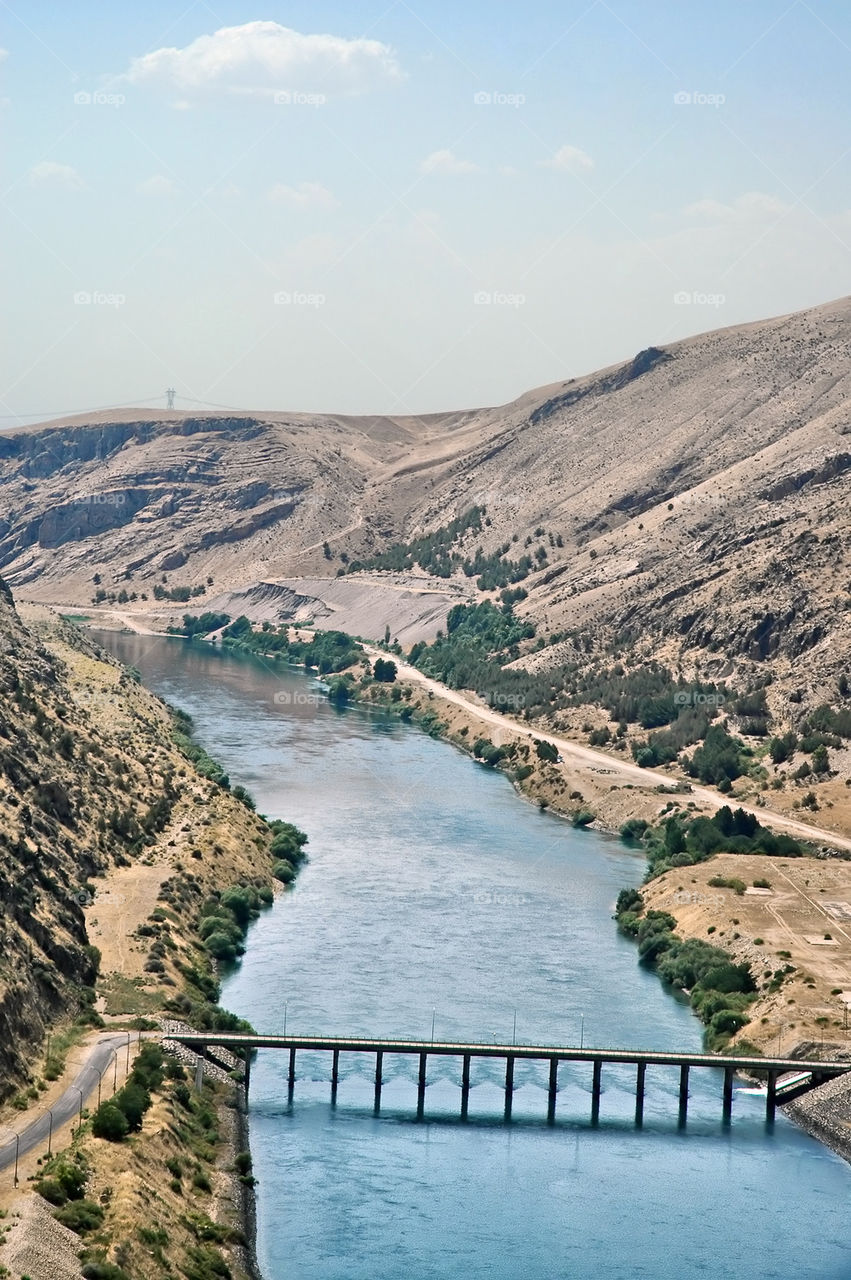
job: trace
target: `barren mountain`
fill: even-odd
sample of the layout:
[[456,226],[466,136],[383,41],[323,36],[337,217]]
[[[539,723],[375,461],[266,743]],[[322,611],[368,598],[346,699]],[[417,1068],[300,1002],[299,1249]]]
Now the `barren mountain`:
[[[478,503],[491,523],[458,546],[464,554],[544,547],[547,562],[524,582],[530,597],[520,605],[550,633],[581,633],[586,646],[630,646],[717,674],[769,663],[778,675],[812,688],[834,682],[849,650],[847,510],[851,467],[851,298],[797,314],[714,332],[641,353],[621,366],[531,392],[509,406],[418,418],[252,413],[237,417],[123,411],[67,420],[0,435],[0,482],[5,498],[0,526],[0,569],[20,597],[89,607],[95,594],[148,626],[174,612],[224,607],[259,618],[309,618],[379,637],[387,624],[403,642],[435,634],[450,603],[476,594],[475,578],[434,579],[417,569],[404,574],[368,571],[336,577],[346,564],[436,529]],[[198,593],[190,606],[153,600],[182,586]],[[558,660],[559,646],[549,646],[533,658],[538,664]]]

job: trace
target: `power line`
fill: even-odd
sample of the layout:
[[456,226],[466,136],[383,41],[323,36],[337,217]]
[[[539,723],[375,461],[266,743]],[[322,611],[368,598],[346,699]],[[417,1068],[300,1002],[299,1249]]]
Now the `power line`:
[[32,419],[36,420],[76,416],[126,407],[142,406],[165,399],[169,408],[173,408],[175,399],[190,404],[236,412],[245,412],[245,406],[225,405],[176,394],[172,388],[163,394],[141,397],[117,404],[113,403],[73,410],[41,411],[22,414],[0,414],[0,421],[21,421]]
[[157,396],[143,397],[118,404],[112,403],[98,406],[72,410],[46,411],[24,414],[0,414],[0,420],[38,418],[44,418],[76,416],[81,414],[97,412],[115,408],[140,406],[163,398],[161,394]]

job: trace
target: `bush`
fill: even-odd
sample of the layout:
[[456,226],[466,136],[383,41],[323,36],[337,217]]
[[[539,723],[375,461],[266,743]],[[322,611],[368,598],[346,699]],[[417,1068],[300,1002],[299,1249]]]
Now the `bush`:
[[229,963],[234,961],[237,957],[238,952],[237,947],[228,935],[220,930],[212,933],[206,938],[204,945],[206,949],[215,959]]
[[98,1138],[102,1138],[112,1142],[121,1142],[127,1135],[130,1127],[124,1113],[111,1101],[102,1104],[94,1114],[92,1126],[93,1135]]
[[121,1267],[106,1261],[96,1261],[85,1264],[82,1269],[82,1274],[85,1280],[130,1280],[128,1273]]
[[55,1206],[59,1206],[63,1205],[67,1202],[68,1196],[59,1181],[53,1178],[45,1178],[36,1182],[35,1189],[42,1197]]
[[623,823],[620,829],[620,836],[626,843],[640,842],[646,833],[649,825],[644,819],[632,818]]
[[296,878],[296,871],[290,862],[283,860],[279,860],[274,864],[273,871],[273,876],[284,884],[289,884]]
[[104,1217],[104,1210],[98,1205],[91,1201],[83,1199],[70,1202],[56,1210],[54,1215],[58,1221],[71,1230],[79,1234],[85,1234],[100,1227]]
[[124,1087],[116,1093],[111,1101],[124,1116],[131,1131],[137,1131],[141,1129],[143,1116],[151,1104],[151,1097],[147,1090],[135,1080],[133,1072],[130,1079]]

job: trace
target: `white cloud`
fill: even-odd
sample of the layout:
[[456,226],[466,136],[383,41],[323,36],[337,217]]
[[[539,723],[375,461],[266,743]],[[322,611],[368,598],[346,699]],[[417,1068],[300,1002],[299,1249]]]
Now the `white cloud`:
[[136,189],[138,193],[146,196],[157,197],[169,196],[175,192],[176,188],[174,182],[169,178],[160,174],[152,176],[139,184]]
[[199,37],[183,48],[165,47],[132,60],[126,79],[137,84],[163,84],[187,94],[207,91],[268,96],[280,90],[328,88],[346,92],[359,92],[378,82],[399,79],[402,74],[393,50],[381,42],[364,38],[348,39],[328,34],[304,34],[271,21],[253,21],[240,26],[226,27]]
[[269,191],[269,199],[274,203],[297,208],[304,208],[308,207],[330,209],[336,206],[337,202],[332,193],[320,183],[310,182],[301,182],[295,186],[279,183],[275,184]]
[[792,207],[772,195],[758,192],[748,192],[738,197],[729,204],[711,199],[706,199],[693,203],[684,209],[685,214],[701,219],[718,222],[726,222],[747,217],[777,217],[787,212]]
[[461,160],[450,149],[442,149],[432,153],[421,162],[420,171],[424,174],[432,174],[453,175],[473,173],[479,171],[479,166],[471,162]]
[[9,57],[9,52],[7,49],[0,47],[0,62],[4,61],[5,59]]
[[543,162],[545,166],[558,170],[577,173],[593,168],[594,163],[591,157],[582,149],[572,145],[566,144],[559,148],[549,160]]
[[40,185],[45,184],[59,185],[69,189],[82,189],[85,184],[80,174],[72,166],[52,161],[42,161],[32,167],[29,171],[29,178],[32,183]]

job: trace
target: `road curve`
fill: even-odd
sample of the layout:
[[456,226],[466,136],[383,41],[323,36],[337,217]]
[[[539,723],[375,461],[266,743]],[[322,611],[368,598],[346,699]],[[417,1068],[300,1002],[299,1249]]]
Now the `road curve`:
[[[669,788],[676,784],[677,779],[668,774],[645,768],[554,734],[529,727],[504,714],[485,706],[461,692],[454,690],[427,676],[411,665],[391,654],[401,678],[418,683],[436,696],[463,708],[485,722],[530,738],[543,740],[555,745],[563,757],[585,765],[605,768],[608,772],[619,775],[643,786],[662,785]],[[812,841],[851,851],[851,839],[818,827],[792,819],[768,809],[756,808],[734,801],[736,806],[753,815],[764,825]],[[707,787],[693,786],[688,797],[717,809],[730,803],[730,798]],[[367,644],[363,646],[372,657],[387,657],[385,652]]]
[[[51,1108],[47,1109],[20,1132],[17,1145],[19,1157],[35,1147],[47,1144],[51,1126],[50,1116],[52,1112],[52,1128],[54,1133],[78,1115],[81,1107],[81,1091],[83,1107],[97,1087],[102,1072],[104,1076],[104,1087],[107,1097],[112,1087],[105,1070],[110,1066],[114,1055],[127,1046],[129,1032],[103,1035],[93,1048],[83,1066],[70,1086],[66,1088]],[[14,1138],[0,1147],[0,1169],[4,1169],[15,1162],[16,1142]]]

